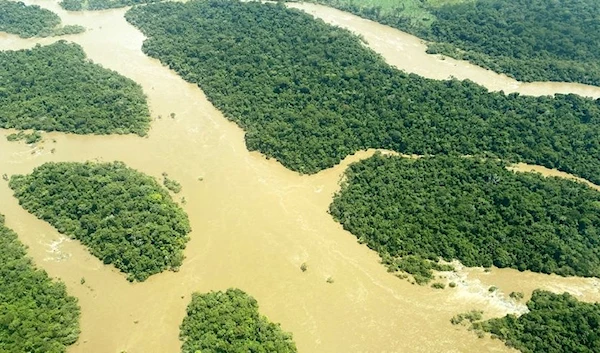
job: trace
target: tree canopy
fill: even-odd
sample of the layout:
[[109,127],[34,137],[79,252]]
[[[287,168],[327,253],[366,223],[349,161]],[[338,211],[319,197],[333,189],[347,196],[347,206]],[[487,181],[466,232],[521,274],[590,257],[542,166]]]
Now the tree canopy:
[[58,282],[53,282],[44,271],[36,269],[30,259],[26,257],[25,248],[18,239],[16,234],[4,225],[4,217],[0,214],[0,283],[0,353],[61,353],[66,352],[66,347],[76,342],[79,335],[79,317],[80,311],[76,298],[67,295],[65,284]]
[[595,0],[449,0],[401,1],[375,0],[366,2],[354,0],[317,0],[317,2],[342,9],[356,14],[411,33],[430,41],[429,53],[439,53],[460,59],[464,59],[489,69],[509,75],[521,81],[561,81],[600,85],[600,4]]
[[436,261],[441,258],[448,261],[457,259],[467,266],[495,266],[563,275],[600,276],[600,193],[583,183],[555,177],[547,178],[535,173],[517,173],[507,170],[504,163],[495,160],[454,156],[442,156],[414,159],[377,155],[352,165],[346,171],[346,181],[330,206],[330,214],[348,230],[384,257],[403,257],[411,255]]
[[298,352],[290,334],[282,331],[279,325],[271,322],[259,313],[257,300],[238,289],[229,289],[225,292],[193,293],[191,301],[187,308],[187,314],[181,325],[180,338],[183,342],[182,353],[219,353],[223,352],[232,353],[269,353],[273,352],[282,353],[289,353]]
[[46,163],[35,169],[30,175],[17,175],[11,177],[9,184],[22,207],[41,219],[46,220],[58,230],[79,240],[88,247],[91,253],[107,264],[112,264],[123,272],[128,273],[128,279],[142,281],[151,275],[170,269],[175,270],[181,265],[190,227],[187,215],[171,198],[167,190],[160,186],[155,179],[135,170],[129,168],[121,162],[105,163],[63,163]]
[[75,25],[71,25],[60,27],[61,21],[59,16],[51,11],[40,7],[36,5],[26,5],[22,2],[11,1],[7,0],[0,0],[0,32],[5,32],[18,35],[21,37],[26,38],[37,36],[44,37],[56,35],[73,34],[85,31],[83,27]]
[[37,46],[32,49],[0,52],[0,72],[4,73],[0,78],[0,128],[32,129],[37,130],[71,132],[81,134],[135,133],[143,136],[149,128],[150,120],[146,98],[140,85],[116,72],[104,68],[88,60],[82,48],[77,44],[60,41],[47,46]]
[[63,0],[58,4],[63,8],[69,11],[97,10],[101,10],[114,8],[118,8],[142,4],[157,2],[162,0]]
[[182,3],[170,2],[137,7],[127,11],[126,18],[148,37],[143,46],[144,53],[159,59],[187,80],[199,84],[213,104],[245,130],[247,147],[277,159],[288,168],[305,173],[313,173],[332,166],[351,153],[368,148],[385,148],[408,154],[473,154],[484,153],[510,160],[520,160],[576,174],[600,184],[600,102],[573,95],[558,95],[554,97],[532,97],[490,92],[473,82],[456,80],[438,81],[404,73],[390,66],[379,56],[364,46],[357,37],[345,30],[330,26],[301,11],[288,9],[280,4],[243,3],[236,1],[211,0]]
[[536,289],[527,305],[529,312],[518,317],[514,315],[508,315],[504,318],[492,319],[482,323],[473,324],[475,328],[482,329],[503,340],[506,344],[519,350],[524,353],[591,353],[600,352],[600,303],[589,303],[581,302],[568,293],[558,294]]

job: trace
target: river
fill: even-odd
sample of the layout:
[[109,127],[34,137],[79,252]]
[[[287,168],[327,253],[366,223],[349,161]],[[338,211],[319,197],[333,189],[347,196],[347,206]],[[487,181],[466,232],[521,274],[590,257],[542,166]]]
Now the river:
[[[68,353],[179,353],[178,331],[191,293],[237,287],[257,298],[262,313],[292,333],[301,353],[374,352],[511,352],[499,340],[481,339],[464,328],[452,326],[449,321],[456,313],[482,308],[489,317],[522,311],[524,306],[506,299],[511,291],[522,291],[529,295],[533,289],[540,287],[558,291],[568,290],[584,300],[599,300],[600,282],[596,279],[567,278],[508,270],[463,269],[451,275],[458,288],[441,290],[413,285],[390,274],[379,262],[377,254],[359,243],[326,213],[343,171],[349,163],[371,155],[373,151],[358,152],[335,167],[311,176],[301,176],[245,148],[242,130],[227,120],[211,105],[198,87],[187,83],[157,61],[146,56],[140,50],[144,36],[123,19],[124,9],[97,12],[69,13],[61,10],[56,3],[45,0],[27,0],[57,12],[66,24],[80,24],[88,29],[84,34],[64,37],[80,44],[93,61],[139,82],[147,95],[154,120],[148,137],[129,136],[82,136],[58,133],[44,134],[44,142],[34,146],[5,141],[11,130],[0,130],[0,173],[23,174],[48,161],[120,160],[132,167],[157,178],[164,172],[182,184],[183,190],[175,199],[185,198],[184,210],[189,214],[192,227],[184,263],[179,272],[168,272],[153,276],[144,283],[128,283],[124,275],[90,255],[79,242],[66,239],[47,224],[22,209],[5,182],[0,181],[0,213],[6,214],[6,224],[16,231],[36,264],[67,285],[69,293],[77,297],[82,308],[80,340],[68,349]],[[363,19],[312,5],[303,5],[321,17],[342,15],[346,26],[354,26],[366,37],[370,33],[393,44],[404,36],[401,32],[389,29],[384,32],[375,24],[365,25]],[[51,43],[57,39],[23,39],[0,33],[0,49],[28,48],[38,43]],[[401,51],[391,50],[384,57],[393,64],[405,50],[417,56],[419,49],[407,42]],[[500,288],[495,293],[487,292],[492,284]],[[299,269],[302,263],[309,265],[305,274]],[[419,60],[411,70],[419,73]],[[447,73],[459,77],[449,65]],[[331,276],[335,283],[325,282]]]

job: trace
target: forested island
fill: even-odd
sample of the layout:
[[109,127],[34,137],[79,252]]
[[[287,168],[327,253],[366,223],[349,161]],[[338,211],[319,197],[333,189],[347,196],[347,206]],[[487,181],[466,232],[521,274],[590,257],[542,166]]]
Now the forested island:
[[212,292],[204,294],[194,293],[191,301],[187,308],[187,315],[181,324],[180,338],[183,342],[182,353],[219,353],[223,352],[240,353],[250,352],[255,353],[293,353],[297,351],[292,335],[281,330],[280,326],[271,322],[259,313],[257,300],[238,289],[229,289],[224,292]]
[[142,47],[145,53],[160,60],[189,81],[199,84],[213,104],[245,130],[247,148],[275,158],[288,168],[303,173],[313,173],[332,166],[353,152],[370,148],[383,148],[409,154],[486,154],[513,161],[524,161],[575,174],[600,184],[600,102],[573,95],[558,95],[554,97],[532,97],[490,92],[473,82],[453,80],[437,81],[402,72],[386,64],[382,58],[362,45],[358,38],[345,30],[330,26],[301,11],[288,9],[282,4],[245,3],[225,0],[209,0],[184,3],[164,3],[135,7],[126,13],[127,20],[139,28],[148,38]]
[[600,4],[595,0],[449,0],[401,1],[375,0],[369,1],[347,0],[315,0],[320,3],[347,11],[411,33],[429,41],[429,52],[442,54],[466,60],[497,72],[504,73],[521,81],[561,81],[600,85]]
[[556,294],[536,289],[527,305],[529,312],[518,317],[509,314],[505,318],[493,319],[473,325],[475,329],[480,329],[491,333],[493,337],[497,337],[505,341],[506,345],[517,349],[524,353],[591,353],[600,352],[600,303],[582,303],[568,293]]
[[119,162],[107,163],[79,163],[64,162],[60,163],[45,163],[30,174],[12,176],[9,185],[22,206],[37,217],[50,223],[60,232],[79,240],[88,247],[91,253],[107,264],[111,264],[127,274],[129,280],[143,281],[151,275],[170,269],[176,271],[183,262],[183,250],[186,244],[190,227],[187,215],[171,198],[168,191],[159,185],[156,180]]
[[0,215],[0,283],[0,352],[13,353],[61,353],[66,352],[66,347],[76,342],[79,336],[79,317],[80,311],[76,298],[69,296],[63,283],[52,281],[44,271],[36,269],[26,254],[25,248],[19,240],[14,232],[4,225],[4,216]]
[[36,130],[70,132],[80,134],[118,134],[133,133],[144,136],[150,127],[150,118],[146,98],[140,85],[116,72],[104,68],[88,60],[82,48],[78,44],[59,41],[50,45],[15,51],[0,51],[0,72],[4,73],[0,78],[0,128],[31,129]]
[[162,0],[62,0],[59,4],[63,9],[70,11],[98,10],[100,10],[125,7],[130,6],[142,4],[158,2]]
[[346,180],[330,206],[330,214],[347,230],[380,254],[384,261],[394,269],[397,259],[408,256],[437,262],[440,258],[449,261],[457,259],[467,266],[492,266],[563,275],[600,276],[600,193],[583,183],[555,177],[546,178],[536,173],[516,173],[507,169],[504,163],[495,160],[456,156],[427,157],[414,159],[376,154],[371,158],[352,164],[345,173]]
[[85,28],[81,26],[73,25],[61,26],[61,20],[59,16],[51,11],[40,7],[36,5],[26,5],[22,2],[11,1],[7,0],[0,0],[0,32],[5,32],[18,35],[23,38],[28,38],[36,36],[41,37],[55,36],[69,34],[74,34],[84,32]]

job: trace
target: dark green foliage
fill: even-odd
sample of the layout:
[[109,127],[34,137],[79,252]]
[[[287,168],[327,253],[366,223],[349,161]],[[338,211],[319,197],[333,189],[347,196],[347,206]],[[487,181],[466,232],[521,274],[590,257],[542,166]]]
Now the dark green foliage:
[[503,340],[506,344],[519,350],[524,353],[593,353],[600,352],[600,303],[582,303],[566,292],[561,295],[539,290],[536,290],[527,305],[530,311],[519,317],[512,315],[497,319],[492,319],[482,323],[474,323],[474,328],[489,332]]
[[35,5],[25,5],[25,3],[6,0],[0,0],[0,32],[5,32],[15,34],[21,37],[26,38],[37,36],[44,37],[55,35],[82,33],[85,29],[80,26],[70,26],[60,27],[61,20],[58,15],[48,10]]
[[269,353],[273,352],[282,353],[298,352],[290,334],[282,331],[279,325],[272,323],[265,317],[259,314],[257,301],[239,289],[229,289],[225,292],[213,292],[205,294],[194,293],[181,327],[180,338],[183,342],[182,353],[250,353]]
[[37,270],[26,256],[25,248],[19,241],[16,234],[4,226],[4,216],[0,215],[0,353],[61,353],[66,351],[66,346],[75,343],[79,335],[79,307],[75,298],[68,296],[64,284],[52,281],[44,271]]
[[47,46],[37,46],[31,50],[8,51],[0,52],[0,101],[0,128],[33,129],[37,130],[70,132],[84,134],[135,133],[143,136],[149,128],[150,118],[145,96],[140,86],[133,81],[113,71],[105,69],[88,61],[82,48],[77,44],[60,41]]
[[25,133],[24,131],[20,131],[17,133],[10,134],[7,136],[7,140],[12,142],[15,141],[25,140],[25,143],[30,144],[35,143],[41,141],[42,137],[42,136],[39,132],[35,131],[31,133]]
[[397,7],[386,9],[352,0],[317,0],[317,2],[344,10],[406,31],[431,41],[428,52],[439,53],[466,60],[501,73],[505,73],[521,81],[564,81],[600,85],[600,3],[595,0],[485,0],[469,1],[425,0],[417,2],[418,6],[404,6],[406,1],[400,2]]
[[330,206],[330,212],[345,228],[380,253],[381,257],[415,255],[436,261],[440,258],[447,260],[457,259],[467,266],[487,266],[508,267],[531,271],[564,275],[600,276],[600,193],[579,182],[557,178],[547,178],[531,173],[516,173],[506,170],[503,163],[491,160],[451,156],[411,159],[376,155],[371,158],[351,165],[346,173],[347,181]]
[[129,275],[128,279],[142,281],[151,275],[169,269],[177,269],[182,263],[183,253],[190,229],[188,218],[181,208],[173,202],[168,192],[164,189],[152,178],[127,167],[122,162],[106,163],[47,163],[35,169],[32,174],[12,176],[9,185],[24,208],[39,218],[47,221],[61,232],[72,236],[88,246],[91,253],[107,264],[111,264]]
[[389,66],[377,55],[363,46],[357,37],[344,30],[327,25],[302,12],[288,9],[281,5],[212,0],[155,4],[133,8],[126,13],[127,20],[141,29],[149,39],[144,44],[143,51],[167,64],[189,81],[199,84],[213,103],[246,131],[246,146],[277,159],[288,168],[305,173],[312,173],[334,165],[352,152],[369,148],[385,148],[409,154],[440,154],[445,153],[474,154],[486,152],[510,160],[521,160],[573,173],[600,183],[600,102],[571,95],[559,95],[555,97],[527,97],[514,94],[490,93],[482,87],[467,81],[437,81],[403,73]]
[[69,11],[97,10],[101,10],[115,8],[119,8],[123,7],[149,3],[158,2],[162,0],[63,0],[58,4],[63,8]]

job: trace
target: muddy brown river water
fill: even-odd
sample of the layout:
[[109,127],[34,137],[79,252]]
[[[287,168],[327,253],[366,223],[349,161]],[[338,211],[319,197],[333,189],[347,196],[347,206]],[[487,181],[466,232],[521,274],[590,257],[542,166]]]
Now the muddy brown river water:
[[[480,308],[490,317],[523,310],[523,305],[508,300],[508,293],[517,290],[529,294],[536,288],[571,292],[586,301],[600,300],[600,281],[596,279],[566,278],[509,270],[462,269],[447,277],[459,284],[455,289],[436,290],[411,284],[386,272],[376,253],[361,245],[326,213],[344,169],[351,162],[371,155],[373,151],[358,152],[337,166],[311,176],[301,176],[245,148],[242,130],[228,120],[206,100],[203,92],[140,51],[144,36],[123,19],[124,9],[97,12],[67,13],[51,1],[29,0],[58,13],[66,24],[81,24],[88,32],[64,38],[79,43],[93,61],[116,71],[140,83],[148,97],[154,119],[148,138],[129,136],[81,136],[57,133],[44,134],[44,142],[34,146],[5,141],[11,130],[0,130],[0,173],[15,174],[28,173],[46,161],[120,160],[137,169],[158,178],[164,171],[184,186],[176,201],[185,196],[184,210],[189,214],[193,230],[181,271],[158,274],[143,283],[128,284],[124,275],[97,260],[78,242],[64,238],[53,227],[22,210],[5,182],[0,181],[0,213],[6,214],[6,224],[17,232],[37,265],[66,283],[69,293],[77,297],[82,308],[80,340],[68,349],[68,353],[179,353],[178,329],[191,293],[239,287],[257,299],[262,313],[292,333],[301,353],[418,352],[511,352],[499,340],[481,339],[467,329],[450,325],[449,319],[457,313]],[[417,38],[336,10],[309,4],[292,5],[363,35],[372,47],[398,68],[435,78],[451,76],[469,78],[490,88],[538,95],[570,91],[600,98],[600,88],[568,84],[522,84],[462,62],[425,55],[423,46]],[[0,49],[19,49],[52,42],[57,38],[26,40],[0,33]],[[306,261],[309,270],[303,274],[299,266]],[[500,289],[494,293],[487,292],[492,284]],[[335,283],[325,283],[330,275]],[[168,117],[171,112],[177,113],[175,119]]]

